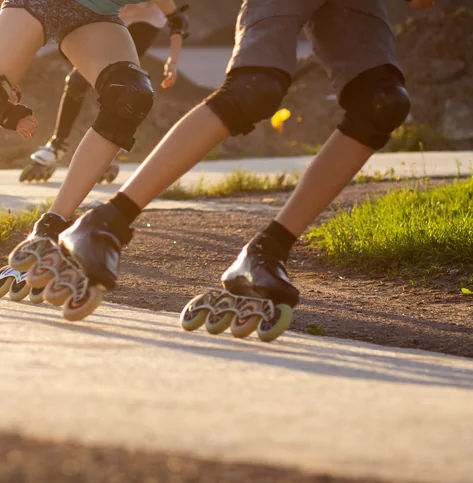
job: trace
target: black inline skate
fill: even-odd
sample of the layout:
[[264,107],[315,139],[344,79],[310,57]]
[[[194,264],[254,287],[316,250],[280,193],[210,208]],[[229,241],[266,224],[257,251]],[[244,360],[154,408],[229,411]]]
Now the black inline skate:
[[181,313],[181,326],[188,331],[194,330],[205,324],[209,333],[218,334],[230,327],[233,335],[240,338],[249,336],[255,329],[262,341],[270,342],[280,336],[289,326],[292,320],[292,308],[299,303],[299,292],[289,281],[285,266],[287,255],[280,250],[276,241],[262,232],[245,246],[234,264],[222,275],[221,280],[224,290],[211,290],[192,299]]
[[[121,247],[132,239],[132,231],[113,205],[108,204],[98,204],[78,219],[74,225],[62,233],[59,238],[59,244],[54,244],[53,248],[42,255],[37,265],[38,277],[44,276],[41,272],[50,271],[50,279],[45,290],[45,299],[56,306],[63,305],[63,318],[73,321],[81,320],[93,313],[100,304],[103,290],[110,290],[114,288],[117,280]],[[30,284],[30,278],[32,267],[27,275]],[[34,275],[34,283],[38,283]]]

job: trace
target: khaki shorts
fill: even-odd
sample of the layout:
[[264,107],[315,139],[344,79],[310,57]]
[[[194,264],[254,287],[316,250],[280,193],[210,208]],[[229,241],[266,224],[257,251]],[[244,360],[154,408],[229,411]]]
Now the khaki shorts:
[[226,71],[241,67],[260,67],[275,68],[285,72],[293,77],[297,67],[297,56],[296,49],[300,31],[304,29],[316,55],[323,65],[339,94],[347,84],[361,73],[372,68],[387,64],[391,64],[401,71],[395,52],[395,40],[389,22],[387,13],[381,0],[244,0],[237,23],[235,45],[232,58]]

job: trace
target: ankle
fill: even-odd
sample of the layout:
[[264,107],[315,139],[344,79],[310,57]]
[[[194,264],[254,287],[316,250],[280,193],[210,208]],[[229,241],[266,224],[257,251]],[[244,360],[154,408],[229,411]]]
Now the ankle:
[[276,241],[279,246],[285,253],[289,254],[290,250],[297,240],[297,237],[294,235],[281,224],[274,220],[265,228],[262,233],[263,233]]
[[139,215],[142,211],[140,207],[132,200],[126,195],[122,192],[118,192],[109,202],[114,206],[130,226]]

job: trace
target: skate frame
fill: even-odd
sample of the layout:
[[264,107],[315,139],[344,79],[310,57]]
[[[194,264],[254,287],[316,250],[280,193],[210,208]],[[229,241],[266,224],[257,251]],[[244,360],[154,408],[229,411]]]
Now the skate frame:
[[[224,289],[218,289],[214,290],[210,290],[201,295],[198,299],[187,308],[187,312],[189,313],[195,310],[209,309],[212,314],[216,316],[225,312],[233,312],[238,318],[243,319],[251,316],[258,315],[262,317],[265,321],[271,321],[275,316],[275,307],[273,302],[269,299],[236,295]],[[229,299],[233,302],[233,305],[229,303]]]

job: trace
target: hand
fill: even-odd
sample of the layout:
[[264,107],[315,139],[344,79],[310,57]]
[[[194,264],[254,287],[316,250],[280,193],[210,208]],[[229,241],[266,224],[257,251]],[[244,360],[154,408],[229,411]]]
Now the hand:
[[28,140],[36,134],[38,127],[38,123],[34,116],[30,115],[20,120],[17,125],[16,130],[24,139]]
[[410,8],[418,9],[431,8],[435,6],[435,0],[410,0],[408,4],[412,7]]
[[164,71],[165,79],[161,82],[161,87],[165,89],[172,87],[176,82],[178,76],[177,65],[176,63],[171,62],[171,60],[167,60],[169,61],[165,64]]

